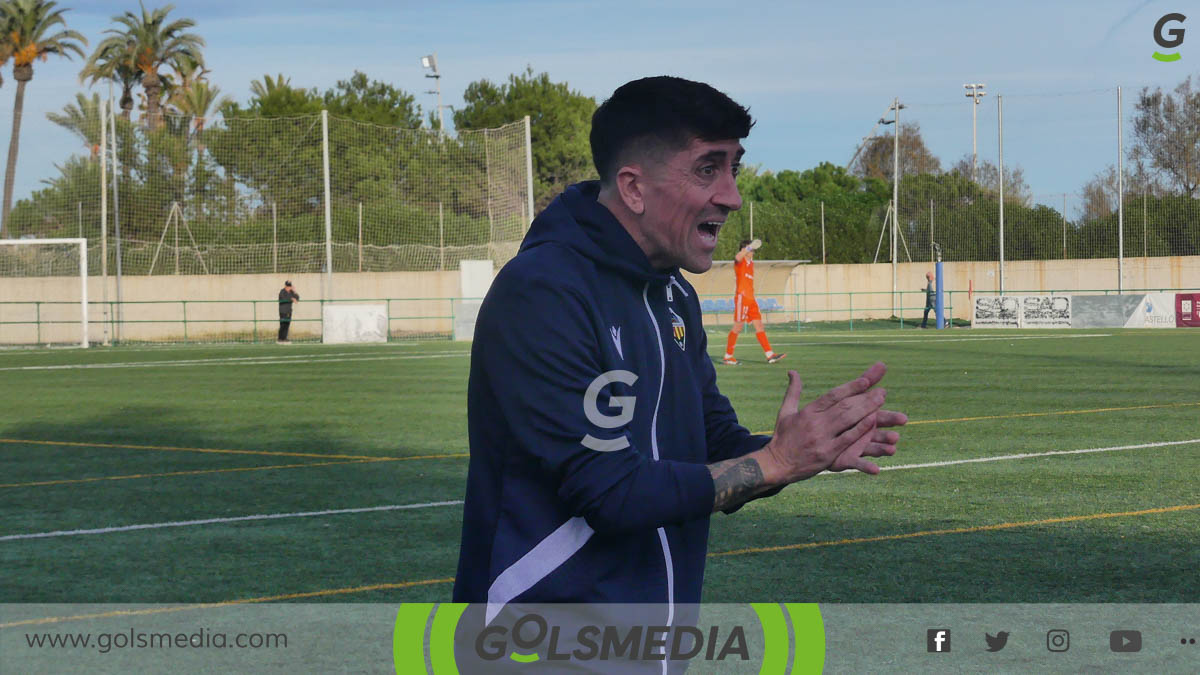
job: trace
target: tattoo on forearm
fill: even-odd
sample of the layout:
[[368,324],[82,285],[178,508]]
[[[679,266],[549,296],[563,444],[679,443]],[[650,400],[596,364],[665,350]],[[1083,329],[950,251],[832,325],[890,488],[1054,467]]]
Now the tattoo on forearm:
[[715,492],[714,511],[726,510],[750,500],[764,488],[764,479],[762,470],[757,460],[749,457],[743,457],[713,464],[709,467],[714,483]]

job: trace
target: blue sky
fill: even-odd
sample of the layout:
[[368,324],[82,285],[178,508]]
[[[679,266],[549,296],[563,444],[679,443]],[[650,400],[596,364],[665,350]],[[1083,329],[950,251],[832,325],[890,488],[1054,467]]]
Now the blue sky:
[[[357,69],[413,93],[426,112],[436,107],[418,57],[434,51],[439,56],[444,103],[459,106],[466,85],[481,78],[500,81],[528,66],[601,101],[624,81],[647,75],[672,74],[709,82],[749,107],[758,123],[746,144],[746,161],[770,170],[807,169],[825,160],[844,165],[896,95],[908,106],[900,117],[919,122],[927,144],[946,168],[971,151],[971,109],[961,84],[983,81],[989,94],[978,108],[979,156],[997,161],[997,93],[1004,96],[1004,162],[1021,167],[1038,200],[1061,204],[1061,193],[1073,193],[1117,158],[1117,86],[1123,87],[1126,144],[1136,95],[1144,86],[1172,88],[1200,65],[1200,15],[1183,24],[1188,30],[1180,62],[1153,61],[1152,27],[1162,14],[1190,10],[1176,0],[1064,2],[846,2],[628,2],[624,0],[413,2],[274,0],[179,0],[172,15],[192,17],[205,40],[211,81],[241,102],[248,98],[250,81],[281,72],[296,86],[327,88]],[[45,112],[58,111],[78,93],[79,60],[39,62],[27,91],[15,196],[19,199],[40,186],[39,180],[57,174],[53,164],[82,149],[70,135],[46,121]],[[97,44],[113,15],[138,8],[134,1],[62,0],[69,24]],[[7,153],[15,86],[8,66],[0,93],[0,153]]]

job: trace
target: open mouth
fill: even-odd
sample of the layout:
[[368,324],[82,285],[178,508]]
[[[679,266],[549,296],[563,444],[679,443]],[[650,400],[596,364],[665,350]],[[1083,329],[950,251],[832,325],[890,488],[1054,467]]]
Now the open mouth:
[[708,221],[699,224],[698,229],[702,240],[706,242],[715,245],[718,235],[723,223],[718,221]]

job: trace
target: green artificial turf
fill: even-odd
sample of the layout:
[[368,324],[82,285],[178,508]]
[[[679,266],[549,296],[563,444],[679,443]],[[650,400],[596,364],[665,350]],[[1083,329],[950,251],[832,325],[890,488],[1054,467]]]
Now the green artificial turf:
[[[738,368],[717,366],[720,385],[749,429],[769,432],[782,397],[788,367],[801,372],[806,400],[857,375],[876,359],[888,363],[888,407],[911,415],[896,457],[879,461],[882,466],[946,463],[866,475],[822,475],[713,521],[705,589],[707,601],[916,602],[1200,602],[1195,570],[1200,566],[1200,352],[1196,335],[1186,330],[993,331],[900,330],[771,329],[772,344],[789,358],[770,366],[750,333],[741,336]],[[95,348],[88,350],[9,350],[0,356],[0,537],[198,520],[438,503],[463,499],[467,463],[466,401],[469,349],[458,342],[367,346],[291,345]],[[0,540],[0,602],[216,602],[256,598],[386,602],[448,600],[457,561],[462,506],[454,505],[252,520],[78,535]],[[1047,453],[1189,440],[1197,443],[1054,455]],[[710,331],[710,355],[723,351],[724,331]]]

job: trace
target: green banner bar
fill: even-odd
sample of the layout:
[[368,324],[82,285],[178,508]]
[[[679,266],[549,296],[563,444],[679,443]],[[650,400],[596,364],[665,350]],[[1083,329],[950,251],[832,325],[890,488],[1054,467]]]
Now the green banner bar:
[[454,649],[455,630],[462,615],[469,605],[463,603],[445,603],[438,606],[434,619],[430,635],[430,650],[431,664],[434,675],[457,675],[459,671],[455,660]]
[[812,673],[821,674],[824,669],[826,651],[825,628],[819,605],[814,603],[786,603],[786,607],[792,622],[792,630],[795,637],[795,654],[792,672],[798,674]]
[[434,607],[434,603],[404,603],[399,608],[393,630],[393,661],[397,675],[408,675],[412,673],[426,672],[424,653],[425,628],[431,611]]
[[788,659],[790,644],[786,621],[781,606],[774,603],[753,603],[752,607],[762,623],[765,644],[760,673],[764,675],[773,675],[777,673],[783,675],[787,673]]

